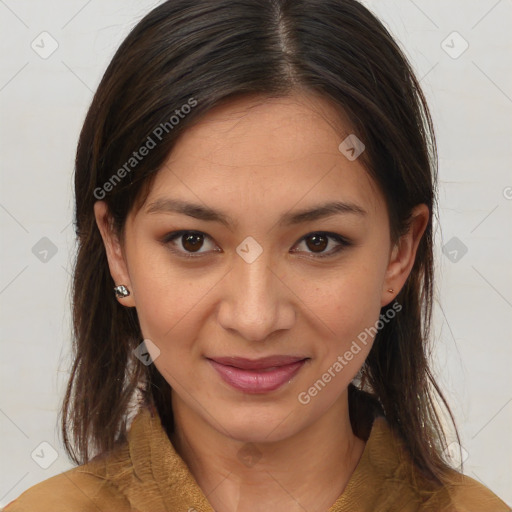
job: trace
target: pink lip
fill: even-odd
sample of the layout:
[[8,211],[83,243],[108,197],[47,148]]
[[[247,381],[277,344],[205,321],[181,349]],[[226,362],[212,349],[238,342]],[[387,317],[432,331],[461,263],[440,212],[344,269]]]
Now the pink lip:
[[301,369],[307,358],[303,358],[286,356],[273,356],[254,360],[235,357],[228,357],[208,359],[210,363],[219,374],[224,381],[236,389],[249,393],[265,393],[278,389],[293,377]]

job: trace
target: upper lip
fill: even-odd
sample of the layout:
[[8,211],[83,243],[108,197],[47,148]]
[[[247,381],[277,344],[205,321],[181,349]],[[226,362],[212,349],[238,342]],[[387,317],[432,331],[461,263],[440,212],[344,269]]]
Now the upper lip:
[[263,369],[282,366],[292,364],[307,359],[306,357],[302,357],[279,355],[255,359],[249,359],[238,357],[212,357],[208,358],[220,364],[231,366],[241,369],[247,370],[258,369]]

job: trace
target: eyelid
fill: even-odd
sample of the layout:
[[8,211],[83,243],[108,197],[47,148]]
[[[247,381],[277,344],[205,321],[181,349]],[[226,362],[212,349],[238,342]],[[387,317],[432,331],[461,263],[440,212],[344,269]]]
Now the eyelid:
[[[318,253],[311,252],[307,258],[315,259],[333,257],[343,248],[353,245],[351,241],[345,237],[337,233],[325,231],[310,231],[304,235],[295,243],[293,247],[297,246],[309,237],[313,235],[320,235],[336,241],[338,245],[335,249],[330,251],[330,252]],[[169,246],[175,240],[186,234],[191,234],[202,235],[207,239],[214,240],[211,236],[201,231],[195,230],[179,230],[168,233],[164,236],[161,241],[165,246]],[[213,251],[211,251],[194,253],[186,252],[172,248],[171,250],[180,257],[189,258],[199,258],[207,255]],[[212,252],[223,252],[221,248],[220,250],[215,250]],[[301,251],[292,250],[291,252],[296,253]]]
[[[294,246],[298,245],[304,241],[309,237],[313,235],[320,235],[330,239],[334,239],[338,244],[335,248],[327,252],[316,253],[312,252],[307,253],[306,258],[314,259],[334,257],[344,248],[352,246],[353,242],[349,240],[345,237],[337,233],[325,231],[312,231],[301,237],[297,243]],[[292,252],[298,252],[297,250]]]
[[[179,238],[186,234],[190,234],[203,235],[204,237],[213,241],[213,238],[209,235],[201,231],[193,230],[179,230],[177,231],[171,232],[164,236],[162,240],[161,240],[163,244],[167,246],[171,245],[174,240]],[[189,258],[199,258],[204,256],[208,254],[208,252],[195,253],[187,252],[172,248],[172,252],[179,255],[180,257]],[[212,252],[222,252],[222,250],[218,251],[216,250]]]

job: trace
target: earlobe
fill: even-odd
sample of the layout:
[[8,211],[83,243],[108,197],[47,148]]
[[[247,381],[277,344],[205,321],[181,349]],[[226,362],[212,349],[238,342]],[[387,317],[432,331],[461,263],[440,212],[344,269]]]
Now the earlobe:
[[390,258],[386,272],[381,299],[381,306],[386,306],[395,298],[405,283],[413,267],[415,260],[418,247],[422,237],[428,224],[429,216],[429,208],[424,204],[419,204],[411,211],[411,222],[408,230],[392,248]]
[[[121,243],[113,230],[110,220],[107,204],[103,201],[97,201],[94,205],[94,211],[96,222],[104,244],[108,262],[110,273],[114,282],[112,288],[112,292],[121,304],[128,307],[135,307],[133,295],[130,291],[130,279]],[[124,287],[125,291],[120,288],[120,286]]]

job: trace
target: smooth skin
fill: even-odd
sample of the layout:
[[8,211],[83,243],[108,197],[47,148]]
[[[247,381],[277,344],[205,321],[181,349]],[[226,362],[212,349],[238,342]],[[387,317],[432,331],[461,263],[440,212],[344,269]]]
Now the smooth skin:
[[[118,240],[109,228],[107,204],[98,200],[93,209],[104,241],[113,282],[128,286],[131,295],[118,301],[124,306],[136,308],[144,338],[152,341],[161,352],[153,362],[172,388],[172,402],[176,427],[171,440],[216,512],[327,510],[342,493],[364,450],[365,442],[354,435],[349,421],[347,388],[360,369],[371,347],[372,339],[305,405],[298,400],[299,394],[307,391],[350,346],[361,332],[378,322],[381,307],[393,301],[408,277],[430,214],[426,205],[416,205],[410,229],[395,246],[391,244],[388,214],[383,196],[358,159],[350,161],[337,147],[351,131],[347,122],[325,98],[297,93],[285,98],[246,97],[220,104],[184,132],[159,173],[141,210],[128,214],[124,240]],[[261,394],[248,394],[231,387],[222,380],[206,358],[232,356],[254,359],[272,355],[291,355],[309,358],[301,370],[278,390]],[[331,200],[354,204],[366,213],[345,212],[290,225],[279,222],[281,216],[315,208]],[[148,212],[156,200],[176,199],[224,213],[228,223],[198,218],[164,209]],[[236,251],[248,236],[254,239],[263,252],[250,263]],[[172,240],[165,236],[182,229],[201,233],[191,241],[182,235]],[[313,238],[318,231],[340,235],[351,244],[345,245],[333,238]]]

